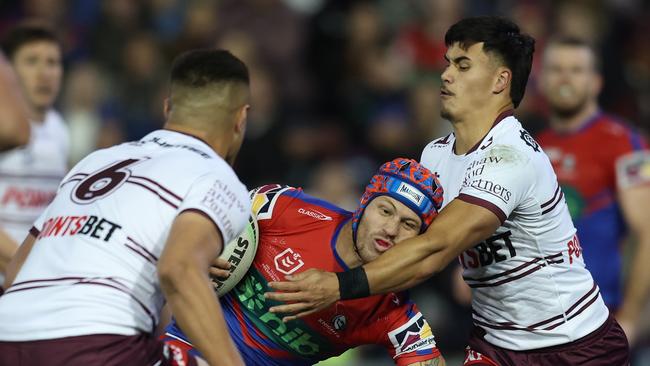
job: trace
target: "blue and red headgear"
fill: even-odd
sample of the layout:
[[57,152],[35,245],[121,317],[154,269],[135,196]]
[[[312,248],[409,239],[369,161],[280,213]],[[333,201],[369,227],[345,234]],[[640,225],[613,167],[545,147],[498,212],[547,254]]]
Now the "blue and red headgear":
[[374,198],[382,195],[386,195],[399,201],[411,209],[420,217],[422,222],[420,232],[425,231],[437,215],[441,207],[443,199],[443,189],[434,173],[429,170],[413,159],[398,158],[382,165],[377,172],[371,179],[360,200],[360,205],[353,215],[352,228],[354,242],[356,242],[357,231],[359,223],[365,209]]

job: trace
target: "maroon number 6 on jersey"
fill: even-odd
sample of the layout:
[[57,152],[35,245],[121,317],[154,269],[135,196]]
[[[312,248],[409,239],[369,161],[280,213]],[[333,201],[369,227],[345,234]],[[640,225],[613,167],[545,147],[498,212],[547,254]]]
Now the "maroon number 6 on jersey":
[[131,176],[131,172],[125,167],[135,164],[143,159],[128,159],[117,162],[101,170],[89,175],[78,183],[73,190],[71,195],[74,202],[81,204],[89,204],[102,197],[110,194],[124,183]]

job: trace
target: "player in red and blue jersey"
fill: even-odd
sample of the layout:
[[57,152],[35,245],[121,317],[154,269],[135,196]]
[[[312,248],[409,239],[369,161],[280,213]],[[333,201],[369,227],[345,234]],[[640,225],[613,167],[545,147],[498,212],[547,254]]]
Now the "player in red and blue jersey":
[[[650,283],[650,269],[645,262],[650,256],[650,208],[639,202],[650,202],[650,154],[647,143],[640,135],[613,116],[604,113],[598,108],[597,99],[601,86],[601,81],[594,52],[586,43],[575,39],[563,38],[551,41],[545,51],[541,82],[543,92],[548,100],[551,113],[550,128],[540,134],[537,139],[552,162],[578,233],[586,264],[600,288],[604,300],[610,309],[616,313],[617,319],[624,328],[631,343],[634,339],[635,325],[647,299]],[[636,236],[637,249],[633,256],[631,271],[624,289],[621,279],[622,271],[621,247],[629,231]]]
[[[280,316],[270,312],[269,308],[279,303],[264,298],[268,283],[313,268],[335,271],[343,271],[373,260],[400,240],[417,235],[425,230],[434,219],[442,202],[442,189],[434,174],[412,159],[397,159],[383,165],[373,177],[362,196],[359,208],[354,214],[306,194],[300,189],[278,185],[266,185],[252,191],[253,211],[259,226],[259,243],[253,265],[238,285],[221,299],[224,315],[235,343],[248,365],[273,366],[296,366],[313,364],[363,344],[379,344],[384,346],[397,365],[445,365],[429,325],[407,293],[394,293],[355,300],[341,301],[322,311],[300,320],[284,323]],[[170,349],[179,357],[198,355],[173,321],[167,328],[164,338]]]

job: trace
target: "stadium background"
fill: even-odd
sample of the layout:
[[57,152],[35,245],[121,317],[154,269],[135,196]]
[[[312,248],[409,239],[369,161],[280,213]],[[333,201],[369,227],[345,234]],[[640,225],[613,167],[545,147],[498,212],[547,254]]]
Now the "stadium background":
[[[600,100],[603,109],[620,115],[647,134],[650,128],[650,1],[638,0],[560,1],[468,0],[388,0],[366,1],[340,0],[27,0],[19,1],[0,1],[0,37],[13,25],[25,19],[39,18],[53,25],[62,38],[65,50],[65,81],[57,106],[68,122],[72,136],[72,164],[96,148],[135,139],[162,125],[162,101],[166,93],[166,78],[172,58],[180,52],[197,47],[226,47],[247,63],[251,72],[253,97],[247,136],[235,169],[249,188],[264,183],[278,182],[304,187],[307,192],[353,210],[368,178],[379,164],[398,156],[418,158],[424,144],[450,130],[449,124],[438,117],[439,76],[444,65],[444,31],[463,16],[494,14],[510,17],[536,39],[539,52],[550,35],[561,34],[576,36],[594,43],[600,55],[605,84]],[[429,320],[449,365],[459,364],[470,320],[468,305],[456,286],[453,268],[415,289],[413,295]],[[532,134],[544,126],[547,109],[536,87],[540,53],[538,52],[524,101],[516,113]],[[385,352],[371,347],[363,347],[334,365],[392,365]],[[650,316],[645,316],[635,364],[650,365]]]

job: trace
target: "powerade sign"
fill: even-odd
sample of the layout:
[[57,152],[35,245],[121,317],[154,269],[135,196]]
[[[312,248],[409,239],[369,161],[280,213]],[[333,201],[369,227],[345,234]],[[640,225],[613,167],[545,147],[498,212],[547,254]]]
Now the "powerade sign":
[[234,289],[234,298],[238,300],[248,320],[254,323],[255,327],[275,343],[291,353],[303,357],[310,358],[316,355],[329,354],[331,350],[329,343],[325,338],[321,337],[303,322],[298,319],[288,323],[283,322],[281,317],[269,311],[269,307],[281,303],[264,299],[264,294],[267,290],[266,281],[252,266],[247,274]]

